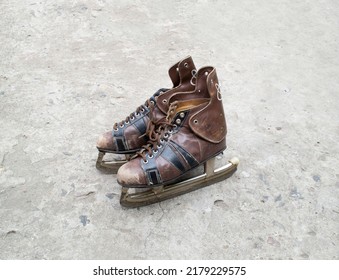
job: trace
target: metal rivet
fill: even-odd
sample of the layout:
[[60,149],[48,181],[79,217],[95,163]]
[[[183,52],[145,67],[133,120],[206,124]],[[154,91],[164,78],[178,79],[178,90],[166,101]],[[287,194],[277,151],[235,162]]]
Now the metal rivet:
[[176,122],[178,125],[182,122],[181,121],[180,119],[177,119]]
[[180,118],[184,118],[185,114],[186,113],[182,112],[180,114]]

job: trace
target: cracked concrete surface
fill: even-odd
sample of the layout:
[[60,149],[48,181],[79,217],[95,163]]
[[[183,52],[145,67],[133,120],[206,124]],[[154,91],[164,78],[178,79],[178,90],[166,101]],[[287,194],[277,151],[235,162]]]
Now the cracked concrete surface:
[[[67,1],[3,0],[0,6],[0,259],[338,259],[339,171],[338,153],[339,64],[338,60],[339,38],[339,3],[333,0],[307,1],[296,0],[210,1],[111,1],[99,0]],[[120,187],[116,182],[116,176],[102,173],[95,169],[97,153],[95,145],[98,136],[112,127],[113,123],[123,119],[160,87],[170,86],[167,68],[187,55],[192,55],[198,67],[211,64],[216,67],[222,86],[223,101],[229,128],[228,149],[223,160],[236,156],[241,159],[237,173],[226,181],[162,203],[138,209],[123,209],[119,204]]]

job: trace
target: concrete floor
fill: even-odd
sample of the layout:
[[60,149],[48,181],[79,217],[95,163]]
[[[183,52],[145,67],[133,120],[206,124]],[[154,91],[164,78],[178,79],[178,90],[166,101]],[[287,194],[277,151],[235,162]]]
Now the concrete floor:
[[[339,259],[338,225],[339,203],[339,124],[339,2],[335,0],[310,1],[298,0],[125,1],[86,0],[80,1],[35,1],[3,0],[0,8],[0,259]],[[190,54],[198,66],[211,65],[216,66],[222,85],[222,91],[228,126],[228,149],[223,160],[236,156],[241,160],[237,173],[226,181],[174,199],[139,209],[123,209],[119,204],[120,189],[115,176],[102,173],[95,168],[97,153],[95,145],[98,136],[124,118],[159,88],[170,84],[167,74],[168,66]]]

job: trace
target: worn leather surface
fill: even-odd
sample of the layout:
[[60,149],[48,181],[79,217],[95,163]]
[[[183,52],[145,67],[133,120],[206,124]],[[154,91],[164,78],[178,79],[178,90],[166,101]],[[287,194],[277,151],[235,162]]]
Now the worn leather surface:
[[195,88],[195,80],[192,80],[193,71],[195,70],[195,66],[193,61],[191,57],[187,57],[187,58],[178,64],[177,71],[179,74],[181,82],[180,85],[173,89],[166,92],[157,98],[157,107],[160,109],[158,110],[164,114],[167,114],[168,109],[170,104],[169,100],[175,93],[193,91]]
[[167,130],[174,131],[156,147],[153,150],[158,152],[150,154],[146,153],[145,160],[140,156],[125,164],[118,172],[118,181],[121,185],[129,187],[145,187],[154,185],[147,175],[147,166],[151,165],[152,170],[156,167],[162,181],[160,184],[165,184],[174,180],[184,173],[202,163],[226,149],[226,122],[220,92],[217,87],[218,81],[216,70],[212,67],[206,67],[198,71],[198,83],[194,91],[184,94],[179,93],[171,98],[172,105],[175,104],[175,111],[173,114],[172,124],[177,124],[176,128]]
[[[204,109],[194,114],[190,119],[189,124],[191,129],[198,135],[202,138],[209,141],[213,143],[218,143],[225,139],[227,131],[227,128],[225,120],[225,116],[220,92],[218,79],[215,68],[208,74],[206,82],[208,89],[208,91],[211,97],[210,102]],[[213,120],[213,122],[210,121]]]
[[[169,104],[169,100],[175,93],[191,91],[196,87],[192,84],[193,78],[192,76],[196,70],[192,57],[188,56],[171,67],[168,72],[173,84],[173,88],[166,91],[156,98],[156,103],[151,113],[142,113],[146,126],[151,118],[156,122],[165,117]],[[147,137],[143,137],[139,130],[133,124],[124,124],[123,132],[124,140],[123,138],[125,148],[124,151],[119,151],[114,136],[113,130],[108,133],[104,133],[99,139],[97,143],[97,149],[109,152],[126,152],[138,150],[147,143]]]

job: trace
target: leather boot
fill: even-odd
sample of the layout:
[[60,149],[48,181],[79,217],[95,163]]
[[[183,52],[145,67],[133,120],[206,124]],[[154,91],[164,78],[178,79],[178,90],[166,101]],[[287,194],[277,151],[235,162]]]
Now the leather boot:
[[173,65],[168,72],[173,84],[173,89],[160,89],[143,104],[140,106],[123,121],[115,123],[112,130],[105,133],[100,137],[97,143],[97,149],[99,150],[99,154],[97,164],[97,168],[112,168],[113,172],[117,170],[126,160],[108,163],[102,160],[105,153],[123,154],[127,156],[140,150],[141,147],[146,144],[149,139],[146,134],[146,132],[151,120],[155,123],[164,117],[165,117],[170,104],[169,99],[178,92],[186,92],[194,90],[196,79],[196,71],[194,63],[191,57],[189,56]]
[[[168,108],[167,115],[160,120],[155,128],[153,126],[149,132],[151,138],[141,151],[137,152],[137,156],[124,165],[118,170],[117,179],[119,184],[126,188],[146,188],[163,186],[180,181],[183,175],[202,164],[215,157],[226,149],[226,138],[227,128],[226,123],[217,74],[215,68],[211,67],[204,67],[197,72],[197,84],[195,90],[189,93],[177,93],[169,97],[159,96],[158,102],[159,104],[157,110],[162,112]],[[170,103],[170,107],[163,106]],[[159,102],[160,101],[166,99],[166,102]]]

